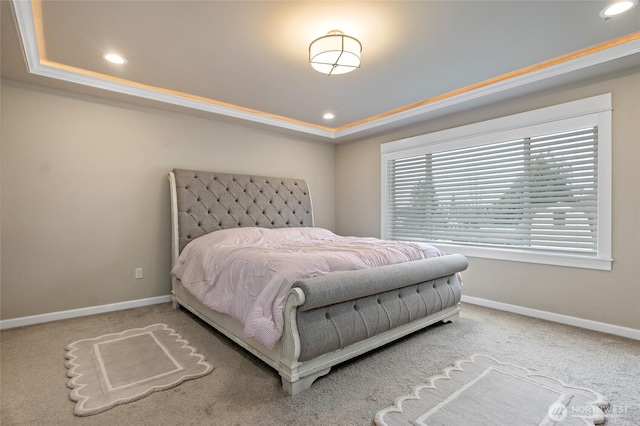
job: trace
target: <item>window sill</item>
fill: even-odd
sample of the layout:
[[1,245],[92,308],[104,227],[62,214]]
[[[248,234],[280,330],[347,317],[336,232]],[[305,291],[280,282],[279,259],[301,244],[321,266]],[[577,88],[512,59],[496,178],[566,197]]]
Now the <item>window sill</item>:
[[601,258],[582,256],[553,253],[535,253],[523,251],[491,248],[484,248],[431,243],[446,253],[458,253],[466,256],[473,257],[541,264],[588,269],[611,271],[613,259],[608,258]]

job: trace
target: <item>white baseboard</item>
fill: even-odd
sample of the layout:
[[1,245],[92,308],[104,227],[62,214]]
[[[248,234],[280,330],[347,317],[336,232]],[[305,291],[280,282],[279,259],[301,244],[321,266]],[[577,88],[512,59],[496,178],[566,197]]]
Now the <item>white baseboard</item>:
[[[640,330],[627,327],[620,326],[559,314],[489,300],[480,298],[463,295],[461,300],[462,302],[514,313],[587,329],[616,335],[640,341]],[[0,321],[0,330],[60,320],[141,307],[156,304],[167,303],[171,301],[171,295],[162,296],[78,309],[4,320]]]
[[462,302],[514,313],[526,316],[533,317],[550,321],[592,330],[616,335],[633,339],[640,340],[640,330],[627,327],[619,326],[555,313],[523,307],[490,300],[463,295],[461,300]]
[[0,321],[0,330],[42,323],[85,316],[122,310],[157,304],[166,303],[171,301],[171,295],[162,296],[116,303],[91,307],[50,313],[5,320]]

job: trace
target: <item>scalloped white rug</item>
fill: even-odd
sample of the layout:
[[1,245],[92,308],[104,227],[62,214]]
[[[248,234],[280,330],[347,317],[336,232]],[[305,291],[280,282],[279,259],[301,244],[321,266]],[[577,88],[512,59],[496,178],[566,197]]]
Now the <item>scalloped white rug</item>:
[[73,413],[78,416],[89,416],[105,411],[117,405],[131,402],[142,398],[154,392],[174,387],[187,380],[198,378],[210,373],[213,368],[197,350],[172,329],[163,324],[156,324],[145,327],[133,329],[89,339],[78,340],[66,346],[67,376],[71,378],[66,385],[71,388],[70,399],[77,402]]
[[431,377],[426,384],[415,387],[412,394],[401,396],[394,401],[394,405],[378,412],[374,419],[376,426],[431,426],[472,425],[476,426],[515,425],[589,425],[600,424],[605,421],[604,410],[609,404],[604,396],[590,389],[565,384],[558,380],[514,365],[502,363],[488,356],[476,354],[468,360],[457,361],[454,366],[446,369],[442,375]]

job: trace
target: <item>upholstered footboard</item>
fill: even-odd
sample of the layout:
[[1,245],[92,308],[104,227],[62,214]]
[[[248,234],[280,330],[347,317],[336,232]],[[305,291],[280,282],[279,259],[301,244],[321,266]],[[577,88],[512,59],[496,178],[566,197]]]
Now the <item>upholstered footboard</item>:
[[467,268],[467,259],[459,254],[440,257],[381,267],[333,274],[301,281],[296,284],[289,294],[285,311],[285,333],[283,337],[279,371],[282,379],[284,389],[291,394],[296,394],[309,387],[316,378],[329,372],[331,366],[356,356],[439,321],[451,321],[457,319],[461,288],[457,273]]

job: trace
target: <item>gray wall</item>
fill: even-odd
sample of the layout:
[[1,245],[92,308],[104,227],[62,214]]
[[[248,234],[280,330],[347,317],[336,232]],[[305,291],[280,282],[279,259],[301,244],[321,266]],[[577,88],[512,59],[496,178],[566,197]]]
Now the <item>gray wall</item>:
[[336,190],[336,229],[339,234],[380,236],[380,144],[386,142],[579,99],[608,92],[612,92],[613,110],[613,268],[611,272],[474,258],[470,258],[470,267],[464,274],[464,295],[606,323],[640,329],[640,74],[636,71],[629,71],[501,102],[488,107],[472,110],[438,119],[420,126],[402,129],[368,141],[338,146],[336,154],[336,180],[339,184]]
[[[346,235],[380,236],[380,143],[609,92],[613,92],[613,270],[608,272],[472,258],[469,270],[464,274],[466,295],[628,327],[640,329],[640,73],[633,72],[570,85],[438,119],[422,125],[405,128],[362,142],[340,145],[310,143],[250,128],[4,81],[2,85],[1,178],[1,319],[7,319],[164,295],[169,294],[169,202],[166,173],[176,167],[307,178],[311,188],[316,215],[316,224]],[[144,279],[133,279],[134,267],[144,267]]]
[[[333,229],[335,218],[335,147],[329,144],[309,143],[250,128],[66,93],[7,81],[2,81],[1,120],[1,230],[2,240],[1,319],[8,319],[165,295],[170,294],[170,218],[167,174],[173,167],[275,176],[306,178],[311,189],[317,226]],[[144,268],[144,279],[134,280],[135,267]]]

